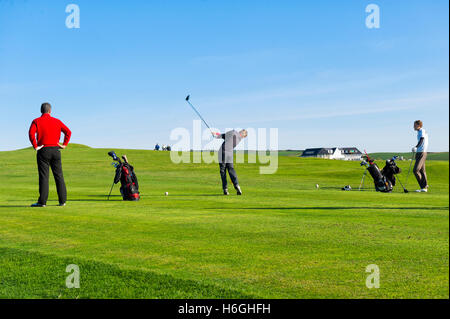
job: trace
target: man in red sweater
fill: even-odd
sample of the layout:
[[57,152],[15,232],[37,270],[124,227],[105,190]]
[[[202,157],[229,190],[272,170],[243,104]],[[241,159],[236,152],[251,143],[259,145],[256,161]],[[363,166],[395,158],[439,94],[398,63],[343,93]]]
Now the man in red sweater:
[[[51,117],[51,105],[48,103],[42,103],[41,108],[42,116],[34,120],[31,125],[29,131],[29,137],[30,141],[37,153],[37,160],[39,176],[39,190],[40,196],[37,203],[31,205],[31,207],[45,207],[47,202],[49,191],[49,167],[51,167],[56,184],[59,201],[59,206],[66,206],[67,193],[63,175],[60,149],[65,149],[69,142],[71,135],[71,130],[59,120],[55,118]],[[60,144],[61,131],[65,136],[63,144]]]

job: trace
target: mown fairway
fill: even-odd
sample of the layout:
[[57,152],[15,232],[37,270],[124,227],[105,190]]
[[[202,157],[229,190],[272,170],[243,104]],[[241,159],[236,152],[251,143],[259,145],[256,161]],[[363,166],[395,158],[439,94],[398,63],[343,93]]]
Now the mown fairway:
[[[449,164],[445,161],[428,161],[428,171],[431,188],[428,194],[403,193],[398,186],[394,194],[382,194],[367,190],[346,192],[340,191],[341,187],[348,184],[357,189],[363,170],[357,162],[345,162],[280,156],[278,173],[274,175],[260,175],[256,164],[236,164],[244,196],[222,196],[217,164],[172,164],[167,152],[115,150],[118,155],[126,154],[134,166],[140,181],[142,201],[135,203],[121,201],[117,185],[111,201],[105,201],[115,172],[105,150],[72,145],[63,152],[63,164],[69,195],[68,207],[58,207],[55,188],[52,180],[49,206],[43,209],[28,208],[38,197],[37,174],[34,151],[29,149],[11,152],[0,152],[0,298],[297,298],[449,298]],[[65,288],[66,268],[70,263],[79,265],[81,272],[81,289]],[[367,289],[365,267],[375,263],[380,267],[381,289]],[[407,188],[414,191],[417,185],[412,175]],[[400,166],[407,172],[409,162],[401,162]]]

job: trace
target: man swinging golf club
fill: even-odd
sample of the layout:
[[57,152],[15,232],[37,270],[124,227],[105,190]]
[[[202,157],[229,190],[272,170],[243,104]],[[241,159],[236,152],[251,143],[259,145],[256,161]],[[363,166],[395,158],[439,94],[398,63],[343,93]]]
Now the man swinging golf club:
[[416,160],[413,171],[419,184],[420,189],[415,192],[428,192],[428,184],[426,172],[425,163],[427,157],[428,141],[428,135],[423,126],[422,121],[418,120],[414,122],[414,130],[418,132],[417,136],[418,144],[412,149],[413,153],[416,153],[415,160]]
[[190,101],[190,95],[188,95],[185,100],[208,128],[211,132],[214,138],[225,139],[221,146],[219,150],[218,156],[223,189],[224,195],[229,195],[227,184],[227,179],[226,172],[228,171],[233,184],[237,192],[237,195],[242,195],[241,189],[238,183],[237,175],[234,169],[233,161],[234,159],[234,148],[239,144],[241,140],[247,137],[248,133],[246,130],[242,130],[239,132],[233,130],[223,134],[217,132],[213,132],[208,124]]
[[220,173],[222,181],[222,186],[224,195],[229,195],[227,183],[227,170],[238,196],[243,194],[239,185],[237,175],[233,164],[234,156],[234,149],[241,141],[243,139],[247,137],[248,133],[246,130],[242,130],[239,132],[233,130],[223,134],[216,132],[212,132],[213,136],[218,139],[223,139],[224,141],[221,146],[219,150],[218,157],[219,161]]
[[[31,125],[29,131],[29,139],[34,148],[37,152],[37,161],[39,176],[39,190],[40,196],[37,203],[31,205],[31,207],[45,207],[47,202],[49,191],[49,168],[50,166],[55,180],[59,201],[59,206],[66,206],[67,194],[66,187],[63,175],[60,149],[65,149],[69,142],[71,135],[71,130],[59,120],[55,118],[51,117],[51,105],[48,103],[42,103],[41,108],[42,116],[34,120]],[[59,143],[62,131],[65,136],[63,144]]]

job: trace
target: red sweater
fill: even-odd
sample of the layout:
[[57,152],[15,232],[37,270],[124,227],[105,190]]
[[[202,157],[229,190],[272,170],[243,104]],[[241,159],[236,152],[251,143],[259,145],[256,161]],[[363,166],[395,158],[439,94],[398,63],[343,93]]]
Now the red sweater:
[[[66,126],[58,119],[52,117],[47,113],[32,121],[29,131],[29,138],[34,148],[40,146],[49,147],[53,147],[58,146],[59,140],[60,142],[61,132],[63,132],[65,136],[63,145],[67,145],[69,142],[71,136],[71,132],[67,126]],[[37,140],[35,139],[37,134]]]

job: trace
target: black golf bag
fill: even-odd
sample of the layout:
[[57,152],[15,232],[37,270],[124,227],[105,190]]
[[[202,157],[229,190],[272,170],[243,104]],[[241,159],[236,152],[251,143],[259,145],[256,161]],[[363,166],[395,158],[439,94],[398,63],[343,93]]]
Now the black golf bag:
[[395,157],[386,161],[386,165],[381,171],[377,164],[373,162],[373,160],[368,159],[369,165],[368,163],[367,169],[372,177],[374,181],[376,191],[388,193],[392,192],[393,188],[396,184],[396,180],[395,175],[400,173],[401,169],[397,165],[395,162]]
[[116,174],[114,180],[115,185],[120,181],[121,185],[120,190],[123,200],[138,201],[140,198],[138,181],[133,167],[127,163],[122,163],[117,166],[116,170]]
[[394,158],[386,160],[386,162],[385,166],[382,170],[381,172],[392,185],[393,186],[397,185],[396,184],[396,179],[395,175],[400,174],[401,170],[397,165],[395,161],[397,157],[394,157]]
[[137,177],[132,166],[128,162],[126,156],[122,156],[124,162],[121,161],[116,155],[114,151],[107,153],[118,163],[114,163],[116,171],[113,184],[111,188],[120,181],[121,185],[120,190],[123,200],[136,201],[140,200],[139,186]]

